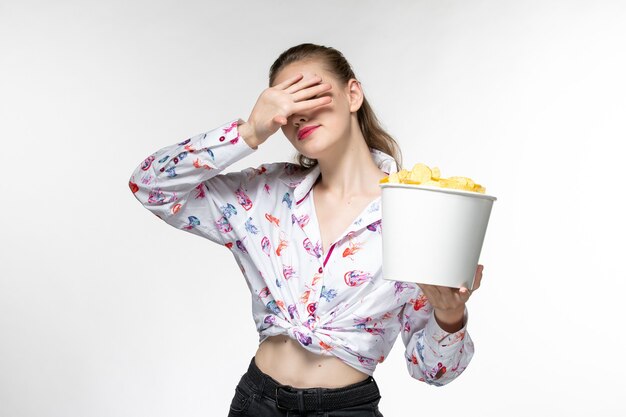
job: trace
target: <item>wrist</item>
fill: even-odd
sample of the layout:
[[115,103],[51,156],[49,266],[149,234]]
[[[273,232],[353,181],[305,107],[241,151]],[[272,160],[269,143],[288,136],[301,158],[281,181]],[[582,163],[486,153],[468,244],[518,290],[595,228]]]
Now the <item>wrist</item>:
[[436,320],[439,326],[445,331],[449,333],[453,333],[458,331],[462,329],[464,324],[464,318],[465,306],[463,305],[462,307],[457,309],[451,310],[441,310],[435,309],[434,314]]
[[259,146],[259,142],[255,136],[253,127],[247,122],[238,125],[238,132],[241,137],[250,147],[256,150]]

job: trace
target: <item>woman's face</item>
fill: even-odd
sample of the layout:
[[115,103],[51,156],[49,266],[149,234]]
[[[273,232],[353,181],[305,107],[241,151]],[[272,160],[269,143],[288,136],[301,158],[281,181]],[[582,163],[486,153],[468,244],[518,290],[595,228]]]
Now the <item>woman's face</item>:
[[[296,149],[300,153],[312,159],[318,159],[334,148],[334,145],[350,135],[351,121],[351,114],[360,108],[361,99],[359,101],[360,87],[355,79],[351,79],[348,85],[342,85],[316,61],[308,61],[291,63],[279,71],[276,76],[273,85],[276,85],[300,73],[304,74],[302,80],[307,80],[316,76],[321,77],[321,83],[330,83],[333,87],[311,98],[316,98],[326,96],[332,97],[332,102],[304,111],[297,112],[287,117],[287,124],[281,127],[283,133]],[[305,126],[320,126],[311,133],[302,139],[298,139],[298,130]],[[355,86],[359,93],[355,103],[355,94],[349,94],[349,86]]]

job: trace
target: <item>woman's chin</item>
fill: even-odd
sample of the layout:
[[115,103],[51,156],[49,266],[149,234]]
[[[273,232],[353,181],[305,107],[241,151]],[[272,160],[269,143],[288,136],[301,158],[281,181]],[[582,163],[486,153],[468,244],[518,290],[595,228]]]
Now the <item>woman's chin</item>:
[[309,143],[304,146],[299,146],[298,152],[310,159],[319,159],[321,156],[322,158],[326,155],[328,155],[329,150],[327,146],[322,146],[313,143]]

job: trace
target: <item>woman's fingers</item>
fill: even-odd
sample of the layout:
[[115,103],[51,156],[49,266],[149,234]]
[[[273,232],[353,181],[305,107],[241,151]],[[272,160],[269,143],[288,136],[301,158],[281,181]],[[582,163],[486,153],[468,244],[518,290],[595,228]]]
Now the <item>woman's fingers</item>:
[[328,104],[332,102],[332,98],[327,96],[294,103],[293,109],[291,114],[296,113],[311,109],[319,106]]
[[456,288],[425,284],[418,284],[422,291],[428,299],[430,304],[437,309],[444,310],[455,309],[468,301],[471,295],[472,291],[465,287]]
[[484,268],[484,266],[480,264],[477,267],[476,273],[474,278],[473,291],[479,288],[482,278],[482,272]]
[[322,79],[320,76],[316,75],[307,79],[302,79],[284,89],[285,92],[291,94],[293,97],[295,103],[307,98],[313,97],[332,88],[331,83],[321,83]]
[[274,88],[279,89],[285,89],[295,83],[303,77],[303,73],[298,73],[292,77],[287,79],[281,83],[274,86]]
[[296,102],[301,102],[305,100],[318,95],[326,92],[331,89],[332,89],[332,85],[329,83],[322,83],[312,86],[308,87],[299,91],[292,93],[293,100]]
[[443,310],[455,309],[466,303],[474,291],[479,288],[482,277],[483,265],[479,264],[477,267],[472,290],[463,286],[456,288],[426,284],[418,284],[424,294],[428,299],[430,304],[436,309]]
[[461,287],[458,292],[458,294],[462,302],[465,303],[468,301],[472,293],[472,291],[465,287]]
[[286,93],[292,94],[304,88],[317,84],[321,81],[321,77],[317,75],[309,78],[301,78],[296,82],[289,85],[285,88],[283,88]]
[[446,305],[450,308],[457,308],[461,303],[465,303],[469,298],[471,294],[466,287],[455,288],[449,287],[442,287],[442,291],[445,291],[446,294],[444,298],[446,301]]
[[290,105],[289,115],[298,112],[307,111],[316,107],[328,104],[332,102],[332,98],[327,96],[315,98],[311,98],[330,90],[333,86],[329,83],[321,83],[322,79],[318,74],[306,79],[302,78],[302,73],[298,73],[297,75],[275,86],[276,89],[280,89],[291,95],[292,104]]

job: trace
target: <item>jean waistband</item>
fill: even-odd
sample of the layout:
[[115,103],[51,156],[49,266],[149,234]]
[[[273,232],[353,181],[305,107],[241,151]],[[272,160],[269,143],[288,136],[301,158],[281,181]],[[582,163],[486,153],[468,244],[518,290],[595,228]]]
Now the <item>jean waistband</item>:
[[365,380],[340,388],[298,388],[281,384],[270,376],[262,372],[256,365],[254,356],[252,357],[246,374],[254,385],[258,387],[264,396],[275,399],[277,408],[287,410],[298,410],[299,412],[321,410],[333,410],[362,404],[374,401],[381,397],[376,381],[371,375]]

